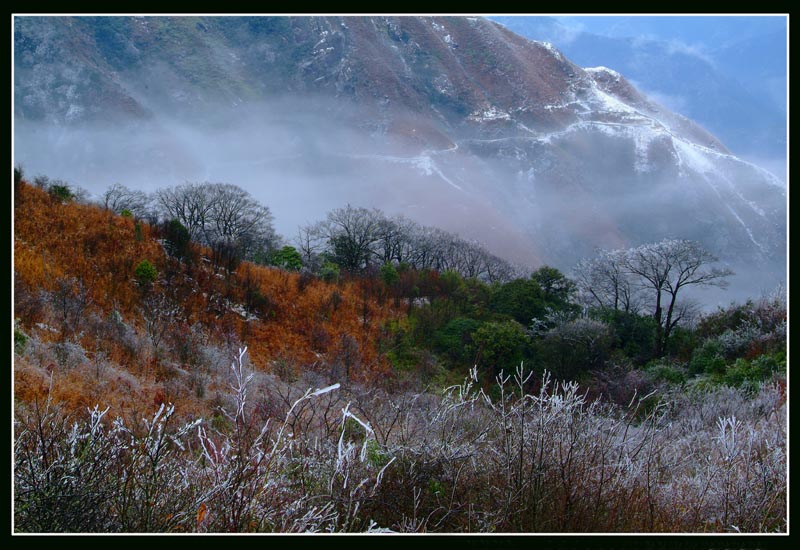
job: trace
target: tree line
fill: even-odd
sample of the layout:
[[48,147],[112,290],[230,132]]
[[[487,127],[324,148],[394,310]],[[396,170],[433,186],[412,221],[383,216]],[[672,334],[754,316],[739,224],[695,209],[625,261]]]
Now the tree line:
[[511,280],[522,272],[520,268],[488,252],[481,244],[437,228],[421,225],[402,216],[391,217],[379,210],[348,205],[331,210],[324,220],[301,227],[293,243],[289,244],[274,229],[272,213],[268,207],[259,203],[246,191],[232,184],[212,183],[189,183],[175,187],[160,189],[151,195],[116,184],[109,188],[101,197],[101,205],[117,213],[129,213],[152,224],[173,225],[166,230],[171,233],[182,232],[175,222],[184,228],[189,240],[211,248],[216,260],[223,265],[240,259],[292,269],[304,268],[318,273],[329,263],[350,274],[361,274],[386,264],[405,265],[416,270],[453,271],[466,278],[476,278],[490,282]]
[[[575,331],[571,323],[593,310],[651,317],[654,328],[652,355],[660,357],[666,353],[674,330],[693,315],[693,302],[677,298],[687,286],[726,286],[731,270],[715,266],[717,258],[696,241],[669,239],[626,249],[604,250],[577,263],[569,278],[556,269],[546,266],[536,271],[517,266],[487,251],[481,244],[435,227],[425,226],[401,216],[390,216],[377,209],[348,205],[329,211],[323,220],[300,227],[291,244],[275,231],[271,210],[235,184],[203,182],[160,189],[151,194],[114,184],[101,195],[99,203],[108,210],[161,227],[164,246],[171,255],[182,258],[190,241],[210,248],[214,263],[232,272],[242,260],[294,270],[304,270],[324,277],[343,271],[350,275],[379,276],[389,283],[397,277],[395,267],[401,271],[451,273],[464,280],[474,280],[495,286],[492,300],[524,329],[533,332],[561,327],[563,331]],[[61,181],[39,176],[34,182],[59,200],[85,198],[86,193]],[[584,323],[587,330],[595,325]]]

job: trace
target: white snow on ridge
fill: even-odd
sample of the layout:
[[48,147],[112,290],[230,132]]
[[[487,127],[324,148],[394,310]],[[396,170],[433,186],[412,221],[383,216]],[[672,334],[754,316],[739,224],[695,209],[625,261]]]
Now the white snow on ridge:
[[731,214],[743,228],[753,244],[766,254],[767,250],[761,243],[756,240],[751,229],[735,210],[728,200],[722,194],[710,175],[719,177],[726,183],[731,193],[743,203],[749,207],[762,218],[766,217],[765,212],[753,202],[746,199],[731,181],[719,170],[713,164],[706,156],[707,152],[704,147],[673,137],[673,143],[677,151],[680,166],[688,168],[703,175],[703,179],[715,193]]
[[464,192],[463,188],[456,184],[451,180],[440,170],[429,156],[421,156],[410,159],[412,164],[423,172],[424,174],[429,176],[435,174],[437,175],[450,186],[458,190]]
[[[628,115],[639,119],[639,126],[649,126],[651,130],[670,135],[679,151],[679,162],[688,164],[696,171],[703,173],[717,169],[707,157],[712,157],[742,164],[760,173],[768,184],[785,189],[785,183],[768,171],[738,157],[695,142],[675,133],[671,125],[663,120],[648,113],[644,113],[612,95],[602,91],[594,80],[590,80],[593,96],[586,102],[580,102],[591,112],[605,112]],[[607,71],[617,77],[622,76],[614,71],[605,67],[584,69],[589,72]],[[556,106],[545,106],[545,108],[556,108]],[[630,126],[633,121],[629,121],[626,126]],[[685,157],[680,156],[681,151]],[[639,146],[637,142],[637,152]]]
[[564,58],[560,51],[554,47],[552,43],[545,41],[532,40],[530,41],[548,50],[555,57],[560,60],[564,60]]
[[623,76],[619,72],[604,66],[599,66],[595,67],[587,67],[582,69],[589,73],[606,73],[612,75],[617,81]]
[[[590,101],[596,104],[597,110],[601,111],[629,114],[652,120],[656,120],[655,118],[641,112],[635,108],[612,95],[600,89],[600,87],[592,79],[590,83],[593,96]],[[659,119],[659,123],[663,124]]]
[[400,164],[409,164],[415,167],[423,174],[427,176],[435,175],[452,187],[464,193],[464,189],[449,178],[442,172],[431,157],[430,154],[445,152],[454,152],[458,147],[457,143],[451,148],[438,151],[425,151],[418,156],[412,157],[405,157],[386,155],[369,155],[365,154],[345,155],[348,158],[373,160],[377,160]]

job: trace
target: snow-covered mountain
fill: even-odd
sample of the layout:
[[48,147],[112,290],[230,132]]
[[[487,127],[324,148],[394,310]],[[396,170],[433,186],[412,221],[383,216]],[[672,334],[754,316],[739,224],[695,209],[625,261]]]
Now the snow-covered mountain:
[[316,17],[50,18],[14,18],[16,157],[33,170],[73,179],[99,191],[116,181],[150,188],[194,179],[222,179],[243,185],[272,207],[282,232],[345,202],[375,206],[479,238],[502,255],[531,264],[548,263],[566,270],[596,248],[627,246],[669,237],[699,239],[741,274],[732,282],[750,295],[783,279],[786,263],[786,192],[782,182],[767,172],[732,155],[721,142],[703,128],[644,97],[621,75],[603,67],[579,68],[548,43],[527,40],[490,21],[475,17]]
[[582,66],[606,65],[620,72],[638,87],[670,108],[697,122],[720,138],[734,154],[753,160],[763,167],[777,170],[776,174],[785,180],[786,146],[786,18],[781,16],[703,16],[579,17],[500,16],[491,18],[524,37],[550,41],[572,61]]

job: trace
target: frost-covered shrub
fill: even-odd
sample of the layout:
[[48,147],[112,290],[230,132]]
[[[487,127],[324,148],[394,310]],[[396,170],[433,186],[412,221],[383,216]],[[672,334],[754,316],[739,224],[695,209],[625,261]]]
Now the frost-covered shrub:
[[698,325],[698,334],[710,341],[716,341],[724,355],[730,359],[747,355],[751,358],[763,353],[772,353],[785,348],[786,338],[786,322],[787,314],[785,289],[780,287],[770,294],[763,296],[756,301],[749,300],[745,304],[729,306],[705,317]]
[[721,352],[730,358],[736,357],[744,353],[752,343],[757,341],[762,337],[762,332],[756,322],[748,320],[735,329],[728,329],[717,338]]
[[18,405],[15,417],[15,524],[17,531],[294,532],[451,532],[786,531],[786,401],[778,385],[762,384],[752,392],[728,387],[665,393],[652,405],[653,396],[637,394],[624,407],[589,399],[574,383],[555,382],[547,374],[538,381],[520,367],[511,376],[500,374],[494,399],[476,385],[477,373],[440,393],[401,392],[393,394],[373,388],[326,383],[320,378],[303,376],[293,384],[249,370],[242,350],[225,372],[225,386],[218,386],[216,417],[182,422],[168,403],[141,422],[109,421],[107,412],[94,408],[80,418],[68,418],[54,408]]
[[61,366],[69,369],[88,364],[89,360],[83,347],[79,344],[71,342],[58,342],[52,345],[52,352],[58,364]]

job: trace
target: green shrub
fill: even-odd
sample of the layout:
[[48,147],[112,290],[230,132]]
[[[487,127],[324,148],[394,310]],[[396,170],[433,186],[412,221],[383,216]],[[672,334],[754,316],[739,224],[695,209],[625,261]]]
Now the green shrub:
[[322,267],[320,271],[320,278],[325,281],[329,283],[335,283],[339,281],[340,275],[340,269],[338,265],[331,262],[326,262]]
[[472,337],[475,351],[480,355],[479,362],[485,366],[492,367],[495,374],[501,371],[512,372],[516,365],[519,365],[523,358],[525,347],[528,341],[528,337],[521,325],[514,321],[505,321],[503,322],[493,322],[485,323],[473,333]]
[[164,226],[165,246],[168,253],[175,258],[181,258],[186,257],[190,240],[190,235],[188,229],[176,219],[173,219]]
[[128,209],[124,209],[120,212],[120,216],[128,218],[132,218],[133,216],[132,212]]
[[692,374],[715,374],[720,375],[724,374],[727,363],[718,340],[707,340],[704,344],[695,350],[689,365],[689,372]]
[[293,271],[298,271],[303,267],[302,257],[298,251],[292,246],[285,246],[280,249],[273,252],[269,260],[270,265]]
[[733,365],[729,367],[721,378],[721,382],[727,385],[737,387],[744,385],[756,386],[759,383],[769,378],[774,373],[780,371],[780,364],[774,357],[767,355],[762,355],[750,361],[743,358],[737,359]]
[[448,322],[446,326],[436,332],[434,337],[435,347],[436,351],[447,355],[451,360],[462,363],[471,359],[472,338],[472,334],[481,327],[481,322],[471,318],[459,317]]
[[378,442],[374,439],[369,439],[366,443],[366,455],[370,465],[375,468],[382,468],[390,461],[390,455],[383,450]]
[[592,317],[605,322],[610,326],[614,336],[615,346],[623,351],[626,356],[630,358],[637,364],[641,365],[651,358],[654,347],[655,322],[652,316],[643,316],[619,310],[607,309],[592,311]]
[[14,351],[18,356],[23,354],[28,341],[29,337],[19,326],[19,319],[16,319],[14,326]]
[[533,318],[545,316],[547,306],[545,294],[536,281],[528,279],[516,279],[500,286],[495,289],[490,299],[489,305],[491,312],[509,316],[524,326],[529,326]]
[[14,186],[15,192],[18,192],[22,181],[24,177],[24,173],[22,165],[18,165],[14,167]]
[[61,202],[67,202],[73,200],[75,197],[75,195],[71,188],[66,184],[54,184],[49,187],[48,192],[50,196],[57,200]]
[[392,286],[396,285],[399,280],[399,275],[397,270],[392,263],[386,263],[381,266],[380,271],[380,277],[386,286]]
[[655,381],[666,382],[672,384],[681,385],[687,382],[687,377],[685,371],[677,365],[669,364],[664,364],[657,361],[653,361],[646,366],[645,369]]
[[158,273],[156,269],[149,261],[145,259],[138,264],[135,269],[135,276],[140,285],[147,287],[151,285],[156,281]]

